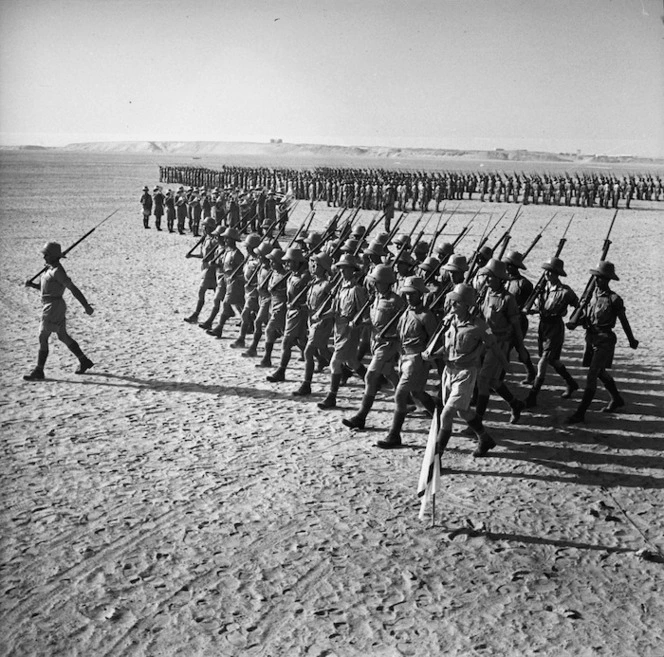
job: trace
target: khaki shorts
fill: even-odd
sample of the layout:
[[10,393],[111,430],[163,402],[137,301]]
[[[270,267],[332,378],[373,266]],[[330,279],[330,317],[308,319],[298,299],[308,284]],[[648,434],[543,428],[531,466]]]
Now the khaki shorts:
[[453,365],[447,365],[443,373],[442,380],[442,398],[445,407],[463,411],[469,409],[478,373],[478,368],[474,367],[470,368],[460,368]]

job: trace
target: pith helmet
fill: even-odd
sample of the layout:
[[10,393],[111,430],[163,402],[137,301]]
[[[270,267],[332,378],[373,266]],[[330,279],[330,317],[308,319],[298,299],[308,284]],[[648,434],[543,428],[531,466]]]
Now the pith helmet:
[[287,260],[300,263],[305,261],[305,258],[300,248],[293,247],[289,247],[283,257],[283,260]]
[[349,253],[354,254],[358,249],[360,244],[359,240],[354,239],[350,239],[345,242],[341,248],[342,253]]
[[272,245],[268,242],[261,242],[256,249],[256,253],[260,256],[265,257],[272,251]]
[[62,253],[61,244],[54,242],[48,242],[41,250],[42,254],[47,255],[51,257],[56,259],[60,259],[65,257]]
[[461,255],[454,255],[442,268],[447,271],[465,272],[468,271],[469,267],[465,256]]
[[440,261],[434,257],[427,257],[418,267],[424,271],[430,272],[435,270],[439,268]]
[[542,264],[542,269],[555,272],[561,277],[566,276],[566,272],[564,270],[564,264],[563,260],[554,256],[552,257],[546,262]]
[[479,255],[485,259],[487,261],[491,260],[493,257],[493,250],[489,247],[485,245],[479,250]]
[[385,256],[385,250],[382,243],[377,240],[373,240],[368,246],[365,250],[365,254],[379,256]]
[[344,253],[336,264],[337,268],[349,267],[347,268],[359,269],[360,266],[356,258],[352,254]]
[[402,252],[395,260],[395,264],[403,264],[411,266],[415,263],[415,261],[410,254],[406,251]]
[[453,254],[454,252],[454,247],[450,242],[445,242],[440,245],[435,247],[434,252],[441,257]]
[[372,271],[370,276],[374,281],[384,283],[390,285],[395,284],[396,278],[394,271],[391,266],[385,265],[377,265]]
[[321,234],[317,232],[310,232],[306,237],[303,242],[310,247],[314,246],[318,246],[321,242],[322,238]]
[[272,262],[281,262],[283,259],[284,253],[282,249],[279,248],[275,248],[265,257]]
[[241,237],[239,233],[234,227],[229,227],[222,233],[222,237],[233,240],[237,242],[241,240]]
[[428,291],[423,279],[420,277],[414,276],[410,276],[412,277],[407,277],[401,290],[401,292],[418,293],[422,295],[426,294]]
[[256,233],[251,233],[245,238],[244,243],[246,247],[255,249],[261,242],[261,236]]
[[456,285],[452,291],[448,293],[447,298],[456,301],[463,303],[469,307],[475,304],[477,296],[476,291],[472,286],[465,283],[461,283]]
[[615,273],[615,267],[613,263],[609,261],[600,261],[598,265],[595,269],[590,269],[590,273],[597,276],[611,280],[620,280],[618,276]]
[[353,228],[352,234],[356,239],[360,239],[364,236],[366,232],[366,228],[362,225],[357,225],[357,226]]
[[516,251],[511,251],[504,257],[503,261],[520,269],[527,269],[523,262],[523,256],[520,252]]
[[507,273],[505,263],[495,258],[491,258],[487,263],[486,266],[481,269],[479,273],[486,274],[491,274],[498,278],[498,279],[505,280],[507,279]]
[[214,219],[211,217],[206,217],[203,222],[203,226],[206,227],[213,228],[211,227],[216,227],[216,223]]
[[414,248],[414,253],[422,254],[423,253],[427,253],[429,249],[429,245],[428,243],[423,241],[418,241]]
[[332,268],[333,262],[331,257],[326,253],[321,253],[314,256],[313,260],[319,264],[325,271],[330,272]]
[[400,247],[404,245],[404,244],[408,244],[410,247],[410,239],[409,235],[401,234],[394,239],[394,244]]

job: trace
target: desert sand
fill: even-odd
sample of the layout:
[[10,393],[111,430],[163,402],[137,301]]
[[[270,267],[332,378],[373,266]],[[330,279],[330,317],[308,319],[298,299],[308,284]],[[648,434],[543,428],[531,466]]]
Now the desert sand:
[[[155,185],[159,159],[84,154],[3,154],[0,246],[5,274],[1,280],[2,334],[0,381],[2,385],[1,652],[6,655],[291,655],[332,656],[445,655],[658,656],[664,651],[664,460],[664,298],[662,268],[664,203],[619,212],[610,253],[621,279],[612,286],[623,297],[640,348],[633,352],[620,332],[614,374],[629,404],[623,414],[600,413],[609,395],[601,388],[584,424],[568,427],[562,422],[578,402],[559,399],[563,384],[550,372],[538,406],[511,427],[504,402],[492,401],[486,421],[499,446],[485,459],[472,459],[473,440],[456,433],[444,458],[443,493],[437,499],[435,519],[419,520],[416,488],[430,421],[419,410],[405,422],[404,449],[386,453],[372,446],[387,431],[392,407],[390,391],[381,392],[364,432],[350,432],[340,419],[358,406],[362,388],[356,377],[340,392],[340,410],[322,412],[315,406],[327,388],[327,373],[316,375],[311,399],[293,398],[303,367],[294,357],[285,384],[267,383],[264,370],[228,347],[238,328],[232,320],[221,341],[182,321],[194,308],[200,262],[183,258],[196,239],[142,228],[138,199],[142,184]],[[96,364],[88,374],[77,377],[75,358],[53,337],[45,382],[23,382],[36,359],[40,295],[22,284],[42,267],[39,249],[49,239],[67,246],[117,208],[119,212],[69,255],[64,266],[96,309],[91,317],[67,294],[69,330]],[[600,251],[611,211],[564,209],[528,259],[528,276],[537,278],[540,264],[552,254],[572,210],[577,212],[563,256],[571,285],[580,292]],[[554,210],[528,205],[514,231],[512,246],[524,250]],[[583,334],[570,333],[565,359],[579,378]],[[465,202],[447,229],[452,237],[481,205]],[[485,225],[479,220],[458,251],[469,256]],[[512,215],[517,206],[484,203],[483,213]],[[318,205],[314,227],[326,225],[335,210]],[[522,370],[516,365],[508,381],[523,398]],[[288,230],[291,235],[308,210],[301,201]]]

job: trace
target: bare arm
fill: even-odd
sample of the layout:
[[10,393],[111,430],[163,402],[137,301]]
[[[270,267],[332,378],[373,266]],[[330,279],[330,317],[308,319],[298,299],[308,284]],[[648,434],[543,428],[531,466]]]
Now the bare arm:
[[74,283],[70,281],[68,287],[72,294],[76,299],[84,307],[85,311],[88,315],[92,315],[94,311],[93,307],[88,303],[84,295]]
[[627,318],[624,310],[622,310],[618,313],[618,317],[622,327],[628,339],[630,347],[635,350],[638,347],[639,341],[635,339],[630,325]]

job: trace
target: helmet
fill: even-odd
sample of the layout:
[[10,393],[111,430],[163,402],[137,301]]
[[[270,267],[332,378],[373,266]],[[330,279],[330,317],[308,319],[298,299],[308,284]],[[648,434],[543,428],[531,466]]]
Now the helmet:
[[246,247],[253,248],[255,249],[261,242],[261,236],[256,233],[250,233],[245,239],[244,243]]
[[372,271],[370,276],[374,281],[390,285],[395,284],[396,278],[394,271],[391,266],[385,265],[377,265]]
[[465,283],[461,283],[456,285],[452,291],[448,293],[447,298],[453,300],[466,304],[468,306],[474,305],[477,296],[476,291],[472,286]]
[[419,293],[423,295],[428,291],[423,279],[420,277],[414,276],[410,276],[412,277],[407,277],[401,290],[401,292],[412,293]]

